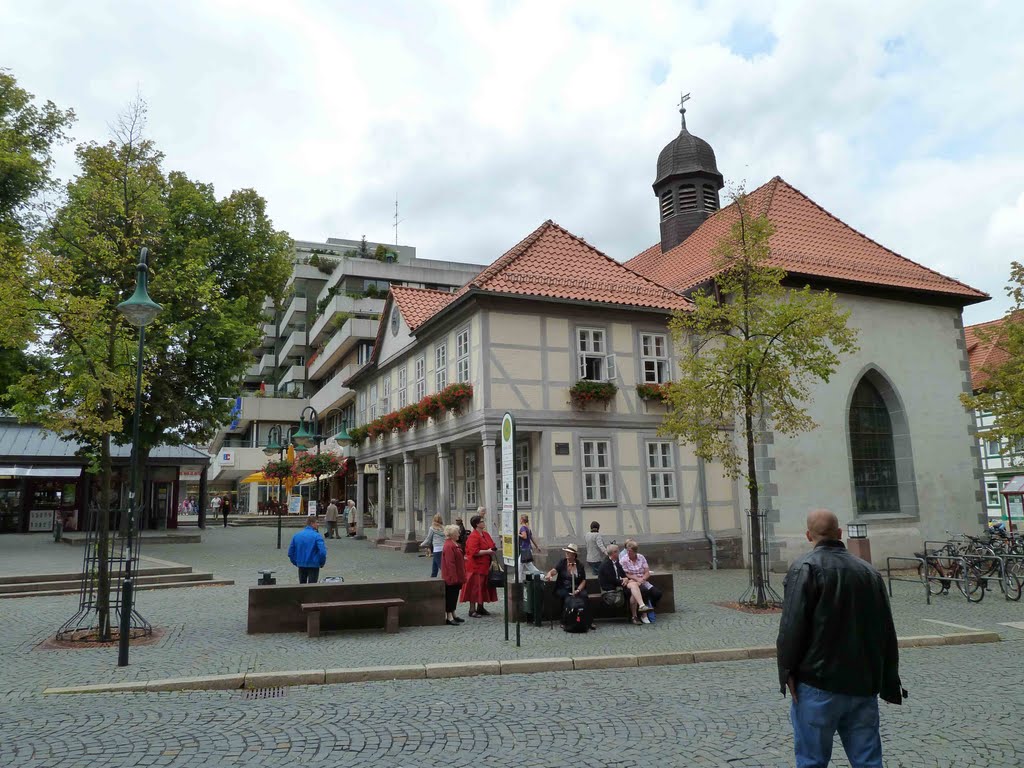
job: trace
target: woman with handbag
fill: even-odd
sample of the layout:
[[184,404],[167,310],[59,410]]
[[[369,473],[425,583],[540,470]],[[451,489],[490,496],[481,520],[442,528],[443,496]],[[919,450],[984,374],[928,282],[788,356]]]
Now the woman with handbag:
[[441,559],[441,574],[445,584],[445,611],[446,625],[457,626],[463,623],[463,619],[455,615],[460,589],[466,581],[465,557],[457,542],[461,531],[457,525],[449,525],[444,528],[445,541],[443,547]]
[[470,520],[472,530],[466,542],[466,569],[467,579],[460,596],[460,602],[470,604],[469,616],[473,618],[491,615],[484,607],[484,603],[497,602],[497,591],[489,582],[489,573],[491,569],[492,557],[496,550],[495,543],[486,530],[486,523],[482,515],[474,515]]
[[534,553],[544,553],[542,548],[535,538],[529,523],[529,518],[528,514],[521,514],[520,519],[520,526],[518,530],[520,555],[520,575],[523,576],[527,573],[534,574],[542,574],[534,562]]

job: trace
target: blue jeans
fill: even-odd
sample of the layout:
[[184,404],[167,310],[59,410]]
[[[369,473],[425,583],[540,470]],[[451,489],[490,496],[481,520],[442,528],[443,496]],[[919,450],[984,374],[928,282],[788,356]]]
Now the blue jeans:
[[437,577],[440,572],[441,566],[442,552],[432,552],[432,559],[431,578]]
[[791,721],[794,731],[796,768],[827,768],[831,757],[834,735],[838,731],[846,754],[853,768],[882,768],[882,755],[879,728],[878,696],[856,696],[827,692],[803,683],[797,683],[797,701],[791,705]]

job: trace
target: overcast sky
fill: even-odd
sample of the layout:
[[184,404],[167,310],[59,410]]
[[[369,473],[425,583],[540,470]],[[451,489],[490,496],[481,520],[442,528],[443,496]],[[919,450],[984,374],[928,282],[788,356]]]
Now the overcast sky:
[[[967,323],[999,317],[1008,305],[1003,291],[1011,259],[1024,260],[1024,9],[1019,2],[663,2],[388,2],[318,2],[234,0],[147,2],[0,0],[0,60],[29,91],[77,111],[76,140],[108,139],[108,124],[139,90],[150,106],[149,132],[166,154],[166,167],[214,184],[220,194],[251,186],[267,198],[274,223],[297,239],[318,240],[335,236],[393,242],[394,200],[400,200],[399,242],[416,246],[420,257],[488,263],[549,217],[621,261],[658,240],[657,203],[652,191],[657,154],[677,133],[679,91],[692,92],[687,114],[689,130],[711,142],[727,182],[753,188],[778,174],[849,224],[909,258],[988,291],[994,299],[966,311]],[[65,179],[75,172],[70,146],[60,152],[58,174]]]

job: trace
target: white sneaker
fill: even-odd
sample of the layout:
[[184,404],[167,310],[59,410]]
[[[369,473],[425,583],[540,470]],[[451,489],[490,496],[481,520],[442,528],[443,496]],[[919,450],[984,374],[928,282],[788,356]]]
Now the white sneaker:
[[640,618],[641,622],[644,624],[649,624],[651,623],[646,613],[644,613]]

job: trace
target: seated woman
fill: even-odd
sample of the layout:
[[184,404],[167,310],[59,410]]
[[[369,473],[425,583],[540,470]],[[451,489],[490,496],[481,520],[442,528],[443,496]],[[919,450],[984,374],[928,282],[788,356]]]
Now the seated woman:
[[637,616],[638,607],[645,604],[639,583],[629,579],[619,562],[619,546],[611,543],[607,548],[607,558],[598,572],[598,579],[603,601],[607,604],[617,608],[626,605],[628,598],[628,604],[633,623],[639,625],[643,623]]
[[[556,596],[560,598],[564,606],[565,601],[571,596],[582,596],[586,599],[586,576],[583,564],[579,561],[577,545],[570,543],[561,550],[567,555],[559,561],[546,575],[546,579],[554,584]],[[590,622],[590,629],[596,629],[592,622]],[[589,601],[587,610],[589,613]]]
[[624,543],[625,551],[619,556],[619,563],[631,584],[636,584],[640,589],[644,601],[638,607],[641,623],[647,624],[651,623],[651,616],[662,595],[661,591],[649,582],[650,572],[647,560],[638,550],[638,543],[632,539],[627,539]]

